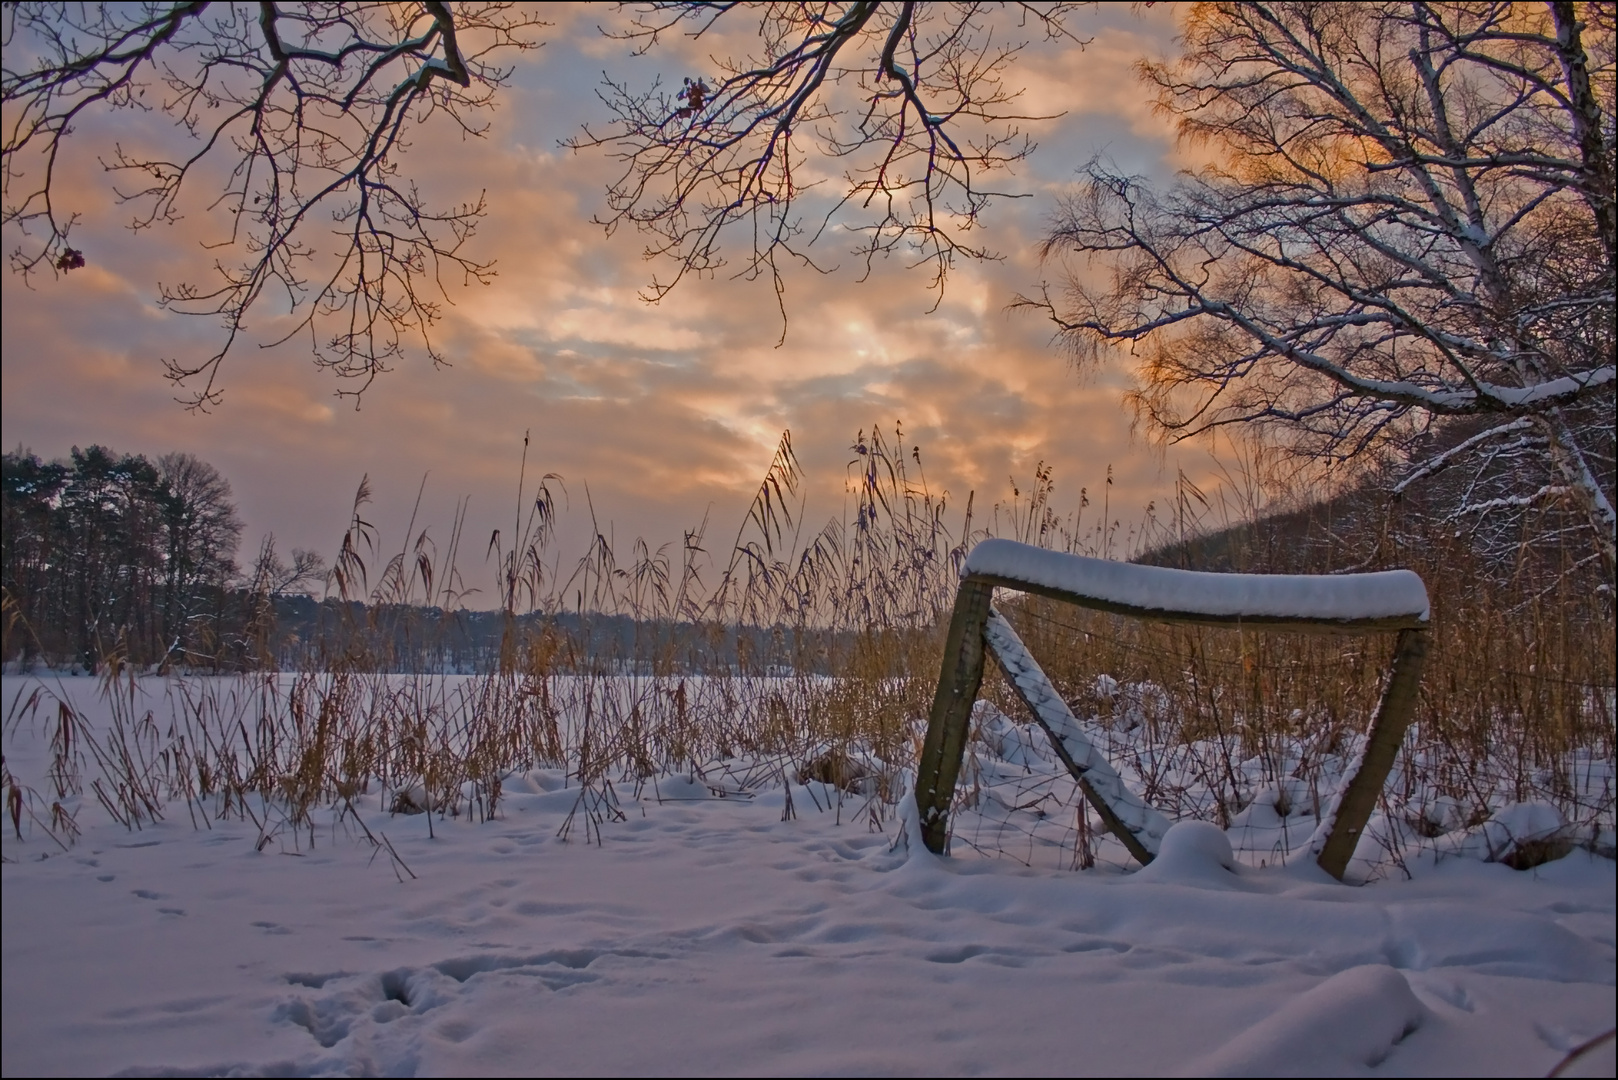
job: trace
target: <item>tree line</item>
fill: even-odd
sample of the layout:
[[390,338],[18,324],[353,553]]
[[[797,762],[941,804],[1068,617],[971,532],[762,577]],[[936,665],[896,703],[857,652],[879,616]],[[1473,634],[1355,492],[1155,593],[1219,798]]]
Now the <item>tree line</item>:
[[3,521],[4,657],[8,661],[80,664],[92,670],[110,658],[142,666],[217,665],[241,659],[254,624],[263,615],[243,599],[268,592],[252,579],[241,581],[235,557],[243,529],[227,481],[213,466],[188,453],[170,453],[153,460],[96,445],[73,449],[68,460],[46,461],[21,448],[3,455]]
[[[364,670],[471,672],[493,669],[513,626],[509,611],[452,610],[389,594],[386,580],[359,598],[308,595],[327,580],[325,562],[314,552],[294,548],[284,559],[270,533],[246,568],[235,561],[243,529],[228,481],[210,464],[183,452],[151,459],[94,445],[51,462],[21,448],[3,455],[0,583],[3,587],[3,660],[11,663],[97,672],[112,662],[155,671],[321,670],[335,661]],[[518,615],[514,623],[525,636],[572,645],[552,661],[564,670],[606,659],[629,670],[647,670],[653,656],[668,653],[687,624],[635,614],[550,612]],[[734,666],[747,656],[765,656],[781,634],[762,627],[716,627],[687,662]],[[820,653],[848,646],[847,635],[827,632],[802,642],[788,632],[787,645]]]

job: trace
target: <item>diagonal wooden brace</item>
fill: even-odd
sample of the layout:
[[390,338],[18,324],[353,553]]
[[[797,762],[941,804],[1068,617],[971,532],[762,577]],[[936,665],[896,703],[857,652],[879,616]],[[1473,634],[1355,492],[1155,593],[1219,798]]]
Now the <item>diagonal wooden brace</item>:
[[1317,864],[1341,881],[1386,782],[1417,703],[1421,671],[1428,647],[1428,630],[1406,629],[1399,631],[1391,672],[1359,757],[1350,763],[1339,791],[1329,810],[1324,812],[1309,845],[1317,853]]
[[1143,865],[1152,861],[1171,822],[1128,789],[1109,761],[1095,745],[1009,623],[992,609],[984,632],[986,644],[999,663],[1007,679],[1032,716],[1049,737],[1051,745],[1109,831],[1124,844],[1132,857]]

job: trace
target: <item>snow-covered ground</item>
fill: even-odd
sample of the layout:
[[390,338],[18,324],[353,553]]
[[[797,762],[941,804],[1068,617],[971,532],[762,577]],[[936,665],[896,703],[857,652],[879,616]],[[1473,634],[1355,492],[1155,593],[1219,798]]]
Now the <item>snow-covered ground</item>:
[[[1362,887],[1341,886],[1308,865],[1258,868],[1230,859],[1227,836],[1203,822],[1177,825],[1145,871],[1035,869],[961,849],[954,859],[929,856],[903,821],[828,810],[830,791],[797,787],[790,821],[779,786],[737,799],[676,775],[619,796],[625,819],[558,839],[579,794],[559,770],[510,777],[497,821],[438,820],[382,813],[374,796],[360,810],[398,855],[378,854],[352,820],[262,844],[259,829],[235,819],[197,828],[181,806],[136,833],[81,808],[82,837],[65,852],[37,827],[4,841],[0,1071],[6,1074],[363,1075],[643,1073],[1417,1075],[1538,1075],[1615,1020],[1615,863],[1580,852],[1528,872],[1466,858],[1412,860],[1409,870]],[[5,750],[18,777],[43,777],[44,749],[21,730]],[[1611,1043],[1595,1066],[1612,1075]]]

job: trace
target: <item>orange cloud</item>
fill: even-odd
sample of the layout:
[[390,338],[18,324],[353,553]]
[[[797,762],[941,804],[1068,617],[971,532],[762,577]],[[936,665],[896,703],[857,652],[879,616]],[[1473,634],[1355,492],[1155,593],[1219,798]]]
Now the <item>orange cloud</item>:
[[[457,496],[471,495],[470,551],[509,523],[524,432],[532,432],[529,472],[561,472],[572,496],[568,531],[583,532],[586,483],[597,514],[623,536],[675,539],[713,508],[715,537],[733,531],[783,429],[790,428],[808,474],[811,515],[840,514],[849,446],[858,430],[903,423],[907,439],[921,447],[928,485],[962,505],[974,489],[981,509],[1029,478],[1040,459],[1055,464],[1058,505],[1076,507],[1081,485],[1095,493],[1114,465],[1113,507],[1127,517],[1166,493],[1177,465],[1206,480],[1212,466],[1198,449],[1163,456],[1132,436],[1121,402],[1128,371],[1118,367],[1080,380],[1052,348],[1047,325],[1004,309],[1015,293],[1036,288],[1043,272],[1032,255],[1050,199],[1087,155],[1107,148],[1168,173],[1178,162],[1173,129],[1151,115],[1128,67],[1138,55],[1169,50],[1172,19],[1108,11],[1084,14],[1097,38],[1084,52],[1072,46],[1035,47],[1012,75],[1026,80],[1033,107],[1068,112],[1036,132],[1046,147],[1013,182],[1037,197],[997,207],[990,219],[1004,262],[959,268],[934,312],[924,270],[910,271],[899,258],[877,263],[866,280],[830,234],[822,258],[837,274],[789,271],[787,341],[768,282],[690,280],[661,305],[648,307],[637,294],[660,268],[642,261],[640,238],[624,231],[608,239],[591,221],[614,163],[557,149],[556,141],[597,113],[592,88],[602,65],[628,65],[623,46],[596,37],[595,18],[566,14],[545,48],[521,71],[486,140],[422,131],[403,165],[433,198],[460,201],[486,189],[490,210],[473,243],[475,257],[497,259],[498,276],[486,287],[447,283],[450,306],[434,336],[452,366],[440,369],[416,356],[377,381],[355,410],[299,342],[261,349],[287,322],[283,311],[262,313],[224,368],[225,404],[208,416],[183,412],[161,375],[160,357],[205,355],[217,342],[217,327],[163,313],[152,304],[156,282],[205,277],[220,226],[194,196],[181,223],[130,235],[90,154],[78,154],[72,194],[87,215],[76,235],[92,266],[29,291],[13,276],[4,281],[3,419],[6,443],[54,456],[94,441],[153,455],[183,448],[217,464],[232,481],[252,531],[275,530],[285,545],[333,548],[361,474],[371,475],[383,531],[402,529],[423,474],[430,474],[426,510],[441,532]],[[684,43],[663,64],[674,81],[709,45]],[[86,126],[83,139],[111,139],[106,124]],[[654,62],[628,68],[648,82]]]

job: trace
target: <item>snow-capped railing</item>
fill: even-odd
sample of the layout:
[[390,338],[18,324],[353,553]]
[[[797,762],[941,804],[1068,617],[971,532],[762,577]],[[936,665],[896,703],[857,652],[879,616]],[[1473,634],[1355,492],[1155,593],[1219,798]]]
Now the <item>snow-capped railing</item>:
[[970,711],[980,686],[986,654],[991,652],[1100,817],[1140,863],[1155,857],[1167,821],[1132,793],[1090,739],[1008,622],[990,607],[994,587],[1003,587],[1140,619],[1333,633],[1399,632],[1392,667],[1359,760],[1348,769],[1341,789],[1324,810],[1310,846],[1320,866],[1340,879],[1378,798],[1412,714],[1427,644],[1428,598],[1420,577],[1406,570],[1344,575],[1255,575],[1203,573],[1085,558],[998,539],[980,542],[965,562],[919,768],[916,794],[924,841],[930,850],[942,854],[948,837],[948,814],[965,749]]
[[962,576],[994,585],[1044,595],[1084,606],[1139,618],[1331,631],[1418,628],[1427,625],[1429,602],[1421,577],[1408,570],[1338,575],[1271,575],[1208,573],[1112,561],[1060,553],[999,538],[978,543],[966,560]]

